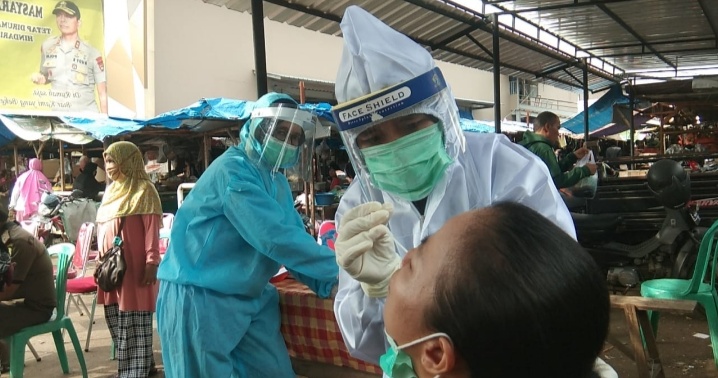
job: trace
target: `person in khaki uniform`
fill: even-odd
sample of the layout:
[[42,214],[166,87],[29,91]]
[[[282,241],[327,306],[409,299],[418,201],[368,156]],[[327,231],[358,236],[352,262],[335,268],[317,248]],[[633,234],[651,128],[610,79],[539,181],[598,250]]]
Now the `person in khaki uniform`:
[[0,248],[8,250],[14,267],[11,281],[2,287],[0,294],[0,361],[3,371],[9,370],[9,350],[5,339],[26,327],[47,322],[50,318],[57,303],[53,274],[53,267],[51,259],[44,245],[32,235],[15,222],[8,222],[8,210],[0,204]]
[[[42,45],[40,72],[32,75],[31,80],[37,85],[51,84],[51,92],[50,97],[54,102],[52,108],[56,110],[82,112],[99,112],[107,114],[107,99],[106,76],[102,54],[98,50],[79,38],[78,30],[81,23],[80,19],[81,15],[78,7],[72,1],[60,1],[53,10],[61,35],[48,38]],[[97,90],[99,99],[99,109],[95,98],[95,86]]]

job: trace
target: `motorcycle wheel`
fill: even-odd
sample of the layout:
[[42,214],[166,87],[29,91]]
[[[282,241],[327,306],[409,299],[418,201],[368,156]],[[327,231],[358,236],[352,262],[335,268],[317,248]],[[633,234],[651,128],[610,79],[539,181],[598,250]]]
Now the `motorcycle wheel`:
[[698,253],[698,244],[689,236],[680,247],[676,256],[676,259],[672,267],[671,278],[686,279],[690,279],[693,275],[694,270]]

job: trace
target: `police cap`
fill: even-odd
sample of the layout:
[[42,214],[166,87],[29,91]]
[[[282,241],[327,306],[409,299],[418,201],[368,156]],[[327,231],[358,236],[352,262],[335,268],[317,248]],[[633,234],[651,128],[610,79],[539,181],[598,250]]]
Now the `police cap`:
[[74,2],[68,1],[59,1],[55,7],[52,13],[57,16],[58,11],[64,12],[72,16],[76,16],[79,20],[80,16],[80,10]]

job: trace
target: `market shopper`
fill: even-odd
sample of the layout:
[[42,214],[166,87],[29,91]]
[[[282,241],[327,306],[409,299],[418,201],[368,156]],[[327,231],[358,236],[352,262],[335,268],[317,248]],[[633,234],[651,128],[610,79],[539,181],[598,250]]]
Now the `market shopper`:
[[528,149],[542,160],[548,168],[554,183],[558,189],[568,188],[573,186],[583,178],[591,176],[596,172],[597,166],[595,163],[589,163],[580,167],[574,167],[577,160],[582,158],[590,151],[585,147],[580,148],[572,152],[567,154],[560,160],[557,159],[554,149],[558,146],[558,141],[560,125],[560,118],[554,113],[547,111],[541,113],[535,118],[533,126],[533,132],[525,131],[522,141],[518,143]]
[[101,252],[110,250],[116,237],[121,238],[123,254],[127,267],[120,288],[108,293],[98,287],[97,302],[104,305],[105,319],[117,352],[118,368],[117,378],[143,378],[155,372],[153,356],[153,329],[152,314],[155,310],[158,286],[156,280],[159,258],[159,232],[162,222],[162,211],[159,195],[145,172],[141,153],[136,145],[124,141],[111,144],[103,154],[108,176],[114,181],[107,189],[97,213],[98,243]]
[[389,377],[532,377],[589,378],[607,335],[609,320],[609,298],[605,278],[592,258],[575,240],[550,221],[529,208],[515,203],[501,203],[484,208],[463,213],[450,219],[444,226],[413,249],[404,258],[400,268],[392,277],[384,309],[386,332],[390,347],[379,361],[383,370]]
[[80,168],[81,172],[75,179],[73,186],[73,190],[80,190],[82,194],[81,198],[86,198],[94,200],[97,200],[99,192],[104,190],[105,186],[104,184],[100,183],[95,179],[97,171],[97,165],[91,162],[85,162],[83,166]]
[[[88,112],[99,112],[107,114],[107,95],[106,76],[102,53],[85,41],[79,38],[79,28],[81,24],[81,13],[79,8],[73,1],[59,1],[52,12],[55,16],[60,35],[48,38],[41,46],[41,58],[39,71],[31,76],[31,82],[40,85],[51,84],[51,90],[49,94],[53,104],[53,110]],[[95,89],[100,102],[99,107],[96,102]]]
[[280,332],[279,296],[269,279],[284,265],[296,279],[306,284],[323,299],[329,297],[336,284],[338,269],[333,252],[317,243],[305,230],[298,212],[294,209],[292,193],[286,177],[308,178],[317,120],[313,114],[297,109],[297,103],[289,96],[270,92],[254,103],[250,120],[240,129],[241,142],[239,146],[231,147],[212,163],[200,178],[177,212],[170,235],[170,244],[159,270],[158,327],[161,339],[165,375],[170,378],[193,377],[294,377],[286,346]]
[[20,222],[29,219],[37,213],[39,203],[44,192],[52,192],[52,185],[49,180],[42,171],[42,160],[34,158],[29,161],[29,170],[20,175],[17,179],[13,188],[9,205],[9,209],[14,212],[14,220]]
[[[336,82],[336,94],[339,104],[333,110],[345,145],[357,174],[352,184],[343,196],[337,213],[338,237],[336,244],[337,260],[342,268],[334,309],[345,343],[353,356],[376,364],[387,349],[382,313],[389,280],[408,251],[419,245],[422,239],[437,232],[449,219],[467,210],[485,207],[500,201],[516,201],[527,205],[552,221],[572,237],[576,235],[570,215],[540,161],[524,148],[513,143],[502,134],[463,133],[459,126],[458,111],[454,98],[430,54],[407,37],[392,29],[359,7],[351,6],[346,9],[341,25],[345,46]],[[363,257],[380,250],[382,259],[372,264]]]

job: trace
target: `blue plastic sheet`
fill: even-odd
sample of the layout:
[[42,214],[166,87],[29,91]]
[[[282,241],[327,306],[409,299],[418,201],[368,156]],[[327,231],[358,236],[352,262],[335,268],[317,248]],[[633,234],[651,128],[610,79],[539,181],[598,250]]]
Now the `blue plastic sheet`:
[[[628,104],[630,99],[623,94],[620,86],[614,86],[593,104],[588,108],[589,120],[589,133],[605,126],[613,121],[613,105]],[[565,122],[561,126],[576,134],[584,134],[584,111]]]

